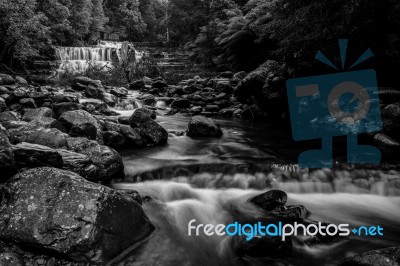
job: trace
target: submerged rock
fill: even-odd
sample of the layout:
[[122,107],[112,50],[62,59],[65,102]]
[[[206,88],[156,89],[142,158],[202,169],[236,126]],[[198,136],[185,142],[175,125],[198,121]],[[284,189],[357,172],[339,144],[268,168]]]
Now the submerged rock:
[[377,250],[369,251],[360,255],[355,256],[347,259],[340,264],[340,266],[395,266],[400,265],[400,247],[393,247]]
[[286,204],[287,200],[287,194],[284,192],[280,190],[271,190],[266,192],[251,199],[250,202],[268,211],[271,211],[280,206],[284,206]]
[[194,116],[189,123],[188,128],[187,135],[193,137],[219,137],[223,134],[221,129],[218,123],[213,119],[202,116]]
[[154,228],[138,203],[116,191],[100,185],[89,182],[73,172],[50,168],[36,168],[18,174],[10,179],[4,186],[1,191],[0,222],[0,240],[17,243],[21,246],[34,246],[37,253],[44,254],[52,252],[57,256],[66,257],[75,261],[98,265],[103,265],[125,250],[146,237],[152,232]]

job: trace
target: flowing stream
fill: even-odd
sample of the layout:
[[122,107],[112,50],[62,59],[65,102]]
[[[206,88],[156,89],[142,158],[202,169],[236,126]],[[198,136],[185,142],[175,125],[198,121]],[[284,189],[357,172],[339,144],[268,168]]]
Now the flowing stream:
[[[187,128],[189,118],[182,116],[159,116],[156,120],[170,132],[169,145],[138,150],[125,150],[120,152],[124,159],[126,175],[126,180],[115,180],[112,186],[119,189],[136,190],[142,195],[149,196],[153,199],[142,206],[157,229],[140,247],[118,258],[119,265],[336,265],[344,258],[369,250],[400,245],[400,232],[398,228],[400,217],[400,176],[394,167],[382,169],[357,169],[349,167],[340,167],[334,170],[325,169],[314,171],[299,169],[293,164],[303,147],[290,141],[291,136],[271,126],[238,121],[218,120],[225,132],[222,138],[192,138],[179,134]],[[293,249],[288,255],[265,258],[255,258],[247,256],[240,256],[234,251],[237,244],[234,238],[226,236],[188,236],[188,222],[196,218],[196,224],[226,224],[236,221],[268,221],[268,214],[248,202],[251,197],[262,193],[272,188],[281,189],[288,193],[288,204],[303,204],[311,213],[310,220],[337,224],[347,223],[352,226],[371,225],[379,225],[384,228],[384,236],[377,237],[355,236],[344,237],[330,243],[311,245],[306,245],[299,239],[293,238]],[[122,115],[128,115],[133,111],[124,111]]]

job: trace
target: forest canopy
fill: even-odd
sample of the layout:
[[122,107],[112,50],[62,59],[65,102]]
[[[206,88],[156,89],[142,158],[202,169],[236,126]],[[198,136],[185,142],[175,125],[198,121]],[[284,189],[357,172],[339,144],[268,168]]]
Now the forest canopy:
[[251,71],[270,58],[287,65],[298,75],[316,71],[313,65],[315,53],[320,49],[327,54],[334,55],[333,61],[339,60],[337,44],[337,39],[345,38],[350,40],[349,55],[355,58],[365,49],[371,48],[376,56],[374,63],[383,75],[391,76],[399,71],[400,47],[400,20],[398,15],[400,11],[400,2],[395,0],[230,0],[0,0],[0,61],[10,66],[44,55],[53,45],[74,46],[94,44],[101,39],[114,39],[138,42],[168,41],[168,45],[178,46],[187,50],[194,61],[218,70]]

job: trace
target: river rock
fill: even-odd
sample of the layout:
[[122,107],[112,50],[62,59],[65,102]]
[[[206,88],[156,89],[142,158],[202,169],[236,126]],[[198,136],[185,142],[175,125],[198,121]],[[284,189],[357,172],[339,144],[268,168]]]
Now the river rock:
[[[146,142],[136,130],[130,126],[110,122],[106,121],[108,122],[105,122],[105,129],[108,131],[112,131],[117,132],[123,136],[125,140],[124,144],[129,145],[129,146],[134,148],[143,147],[146,145]],[[120,137],[115,135],[115,134],[110,135],[108,134],[109,141],[110,141],[115,144],[121,144],[122,146],[122,141]]]
[[69,150],[86,155],[92,160],[94,165],[99,168],[99,174],[96,180],[106,181],[110,180],[114,178],[122,178],[124,175],[124,167],[121,156],[114,150],[112,148],[99,144],[95,141],[80,137],[81,138],[76,138],[68,137],[67,139]]
[[0,74],[0,85],[11,85],[15,83],[14,77],[13,79],[12,76],[5,74]]
[[139,91],[145,88],[145,81],[144,83],[143,79],[138,79],[140,80],[136,80],[131,83],[129,87],[130,90],[139,90]]
[[107,131],[103,132],[103,136],[104,144],[110,147],[118,149],[124,147],[127,142],[127,140],[125,136],[124,136],[120,133],[119,132],[110,130],[111,131]]
[[189,108],[190,106],[190,101],[187,99],[183,98],[179,98],[175,100],[174,100],[171,105],[172,108],[180,109]]
[[155,145],[160,145],[165,144],[168,140],[168,132],[161,126],[150,117],[148,110],[141,108],[135,111],[129,119],[130,126],[137,131],[142,138],[148,143],[146,144]]
[[90,181],[98,181],[99,170],[97,166],[95,166],[92,160],[86,155],[66,150],[62,149],[58,149],[57,151],[62,158],[63,164],[63,169],[71,171],[76,173],[81,176]]
[[234,237],[234,246],[235,250],[239,257],[248,256],[257,258],[270,257],[275,257],[273,258],[281,257],[285,257],[291,253],[292,247],[292,243],[291,239],[287,237],[283,242],[280,236],[275,237],[267,236],[255,236],[250,240],[246,240],[246,236],[242,235],[238,237]]
[[61,155],[55,150],[45,146],[23,142],[13,146],[12,148],[15,160],[18,168],[32,168],[46,166],[61,168],[63,167],[63,161]]
[[[90,86],[99,88],[102,87],[101,81],[97,80],[94,80],[87,77],[81,76],[77,76],[79,77],[75,77],[72,84],[72,88],[75,89],[75,85],[77,85]],[[82,91],[85,89],[81,90]]]
[[38,108],[37,107],[35,101],[31,98],[25,98],[21,99],[19,103],[23,109],[29,108],[30,109]]
[[23,121],[25,121],[29,122],[35,119],[48,118],[54,118],[55,116],[55,115],[51,109],[46,107],[41,107],[39,108],[31,109],[25,112],[22,118]]
[[290,220],[294,220],[307,219],[310,214],[310,212],[302,205],[291,205],[289,206],[279,206],[270,212],[270,214],[276,217]]
[[347,259],[340,264],[340,266],[395,266],[400,265],[400,247],[392,247],[378,250],[369,251],[362,254]]
[[187,135],[193,137],[219,137],[223,134],[221,129],[218,123],[213,119],[202,116],[194,116],[190,121],[188,127]]
[[84,123],[80,124],[74,125],[71,127],[71,129],[68,134],[72,137],[85,137],[92,140],[95,140],[97,136],[97,128],[91,123]]
[[101,144],[102,142],[102,132],[101,127],[97,120],[89,113],[87,111],[81,110],[77,110],[75,111],[69,111],[64,113],[60,116],[59,121],[64,124],[68,132],[75,126],[75,127],[79,127],[86,124],[91,124],[96,130],[96,140],[98,140]]
[[53,105],[53,110],[57,117],[61,116],[65,112],[78,110],[82,107],[78,104],[73,102],[60,102],[62,103],[57,103]]
[[113,87],[110,91],[111,94],[117,97],[126,97],[128,95],[128,91],[125,88],[121,87]]
[[20,119],[17,112],[9,111],[4,111],[6,112],[1,112],[0,115],[0,123],[1,123],[9,121],[19,121]]
[[0,239],[9,242],[15,242],[22,246],[34,246],[37,253],[50,253],[79,262],[85,262],[91,265],[104,265],[123,251],[147,237],[152,232],[154,228],[138,203],[109,188],[89,182],[73,172],[51,168],[35,168],[16,175],[5,184],[1,192],[0,221]]
[[149,105],[150,106],[154,104],[155,102],[155,97],[151,94],[145,94],[138,97],[138,99],[142,101],[145,105]]
[[280,190],[271,190],[266,192],[251,199],[250,202],[266,210],[267,211],[271,211],[280,206],[284,206],[286,204],[287,200],[287,194],[284,192]]
[[35,131],[30,132],[26,132],[25,136],[21,136],[20,140],[24,142],[46,146],[55,149],[66,149],[68,146],[67,139],[67,135],[55,128],[42,128]]

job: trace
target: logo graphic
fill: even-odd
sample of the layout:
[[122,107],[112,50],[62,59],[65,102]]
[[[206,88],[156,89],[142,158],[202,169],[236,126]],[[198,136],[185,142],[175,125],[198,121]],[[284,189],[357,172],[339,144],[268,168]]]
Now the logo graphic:
[[[358,134],[376,132],[382,130],[382,122],[380,110],[376,73],[373,69],[344,72],[348,40],[339,40],[342,72],[331,74],[287,80],[287,88],[293,139],[296,141],[322,139],[322,148],[318,150],[311,150],[303,152],[299,157],[299,166],[305,168],[329,168],[333,167],[332,138],[336,136],[347,136],[347,162],[356,164],[373,163],[379,163],[381,159],[380,150],[373,146],[358,144]],[[349,69],[350,70],[373,56],[372,52],[369,48]],[[315,58],[332,68],[339,70],[332,62],[319,51]]]

